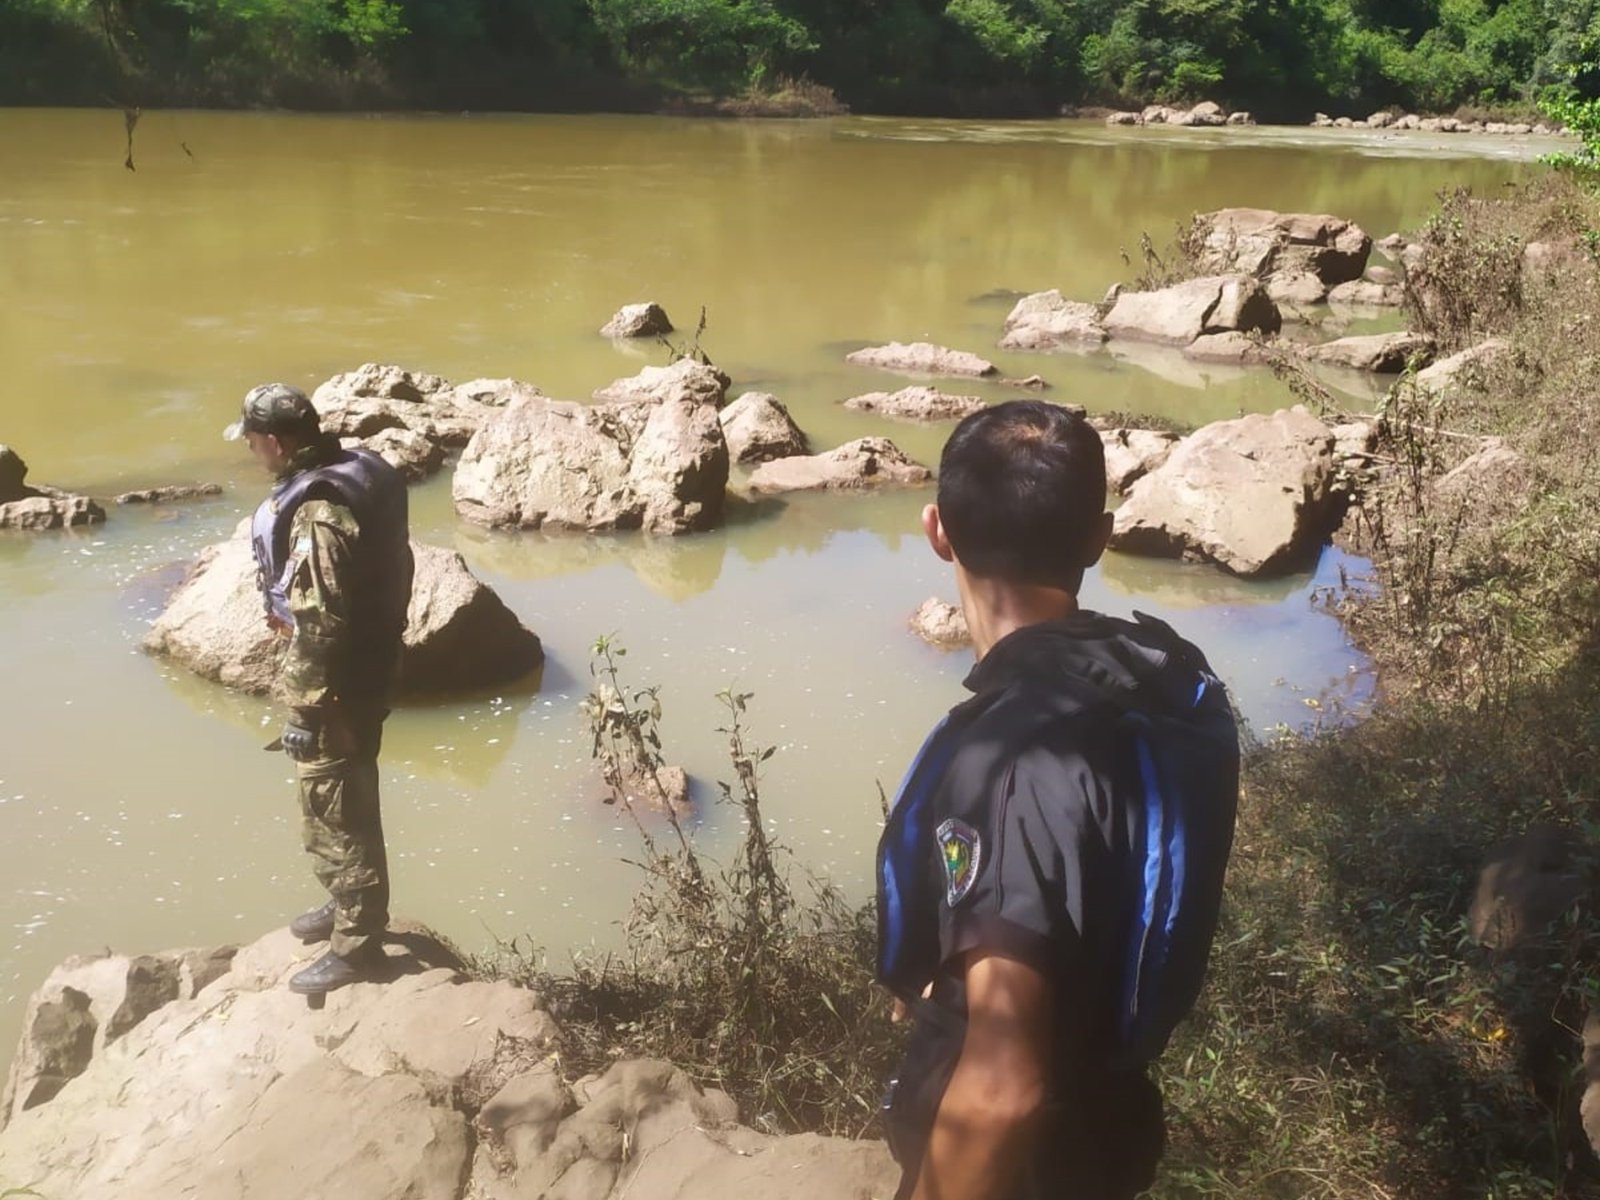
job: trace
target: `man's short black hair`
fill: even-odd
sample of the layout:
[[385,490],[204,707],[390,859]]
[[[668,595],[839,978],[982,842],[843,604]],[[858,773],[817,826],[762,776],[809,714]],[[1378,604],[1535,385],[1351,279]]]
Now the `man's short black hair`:
[[1018,399],[971,414],[955,428],[941,455],[937,500],[941,521],[958,560],[965,569],[976,576],[1064,588],[1075,593],[1093,556],[1094,538],[1105,510],[1106,484],[1104,450],[1099,434],[1083,418],[1059,406],[1039,401]]

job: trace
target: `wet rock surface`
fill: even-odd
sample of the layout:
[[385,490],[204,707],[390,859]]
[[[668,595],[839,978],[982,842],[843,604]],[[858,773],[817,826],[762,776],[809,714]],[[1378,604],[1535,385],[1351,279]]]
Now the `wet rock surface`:
[[0,528],[28,532],[48,531],[100,524],[106,519],[104,509],[92,499],[46,486],[31,486],[26,483],[27,465],[18,453],[8,445],[0,444]]
[[223,494],[223,487],[215,482],[191,485],[169,485],[126,492],[116,496],[115,503],[120,506],[135,505],[158,505],[182,502],[213,497]]

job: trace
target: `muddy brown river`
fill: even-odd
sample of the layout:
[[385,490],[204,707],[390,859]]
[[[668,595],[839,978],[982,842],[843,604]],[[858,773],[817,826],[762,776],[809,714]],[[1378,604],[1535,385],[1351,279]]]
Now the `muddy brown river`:
[[[308,116],[152,112],[139,125],[129,172],[120,112],[9,110],[0,113],[0,441],[19,449],[39,482],[102,495],[162,483],[217,480],[227,491],[215,501],[156,510],[112,509],[110,524],[82,534],[0,537],[0,1059],[7,1060],[25,995],[67,954],[248,940],[319,899],[299,849],[288,763],[259,749],[276,732],[273,713],[140,653],[139,637],[181,567],[253,508],[267,482],[219,432],[250,385],[279,377],[307,387],[365,361],[391,361],[455,378],[518,376],[571,399],[663,357],[657,346],[616,347],[594,332],[622,302],[658,299],[682,326],[707,309],[705,347],[742,389],[776,392],[820,448],[878,433],[931,462],[946,432],[843,410],[837,402],[895,379],[843,363],[845,352],[876,340],[930,340],[987,354],[1010,375],[1044,374],[1062,401],[1205,421],[1289,402],[1270,374],[1190,365],[1171,355],[1007,354],[993,349],[1013,293],[1053,287],[1087,300],[1128,276],[1142,230],[1163,242],[1190,212],[1229,205],[1337,212],[1380,236],[1424,220],[1441,187],[1493,190],[1525,173],[1539,146],[1509,139],[1296,130],[1114,130],[1079,122],[973,123],[855,119],[809,123],[707,122],[614,117]],[[768,819],[798,860],[865,896],[879,820],[877,783],[891,789],[931,720],[956,699],[969,656],[932,651],[905,632],[907,613],[952,586],[915,531],[923,493],[792,497],[714,534],[688,538],[491,536],[453,518],[447,473],[413,493],[415,534],[454,547],[544,641],[550,659],[539,683],[400,711],[389,726],[383,778],[397,913],[431,922],[470,950],[521,933],[561,963],[573,948],[612,945],[636,884],[630,828],[599,800],[578,708],[596,636],[619,634],[632,682],[661,686],[668,753],[699,781],[698,837],[714,856],[732,848],[738,818],[713,802],[723,763],[716,690],[753,691],[752,735],[779,748],[763,776]],[[1361,662],[1314,600],[1342,566],[1330,550],[1312,574],[1248,585],[1207,567],[1110,558],[1087,581],[1087,603],[1122,615],[1137,606],[1167,618],[1207,649],[1257,730],[1318,720],[1328,694],[1359,700],[1369,686]]]

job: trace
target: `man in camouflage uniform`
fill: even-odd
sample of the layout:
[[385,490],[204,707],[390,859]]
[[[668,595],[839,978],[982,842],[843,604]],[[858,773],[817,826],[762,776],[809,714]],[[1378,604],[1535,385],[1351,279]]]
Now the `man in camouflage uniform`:
[[315,408],[302,391],[276,382],[255,388],[244,398],[241,419],[224,432],[229,440],[242,440],[278,481],[253,518],[252,537],[267,622],[287,642],[274,693],[290,712],[278,744],[296,763],[304,845],[331,900],[292,921],[291,930],[308,943],[329,939],[329,952],[290,979],[290,990],[315,996],[370,976],[383,960],[381,941],[388,919],[389,881],[380,812],[377,760],[389,694],[398,664],[413,571],[404,479],[379,457],[365,450],[344,450],[333,436],[323,433]]

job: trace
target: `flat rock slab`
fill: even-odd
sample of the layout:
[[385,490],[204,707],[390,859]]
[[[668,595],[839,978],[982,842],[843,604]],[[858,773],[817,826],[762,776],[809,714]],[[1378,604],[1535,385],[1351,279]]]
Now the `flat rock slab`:
[[1004,333],[999,344],[1002,349],[1029,350],[1050,350],[1065,346],[1090,347],[1105,342],[1110,335],[1101,321],[1099,308],[1091,304],[1067,300],[1058,289],[1029,295],[1018,301],[1005,320]]
[[751,492],[774,493],[803,490],[856,490],[881,486],[924,484],[932,478],[932,471],[909,458],[888,439],[873,437],[856,440],[820,455],[786,458],[762,464],[753,471],[748,482]]
[[1335,526],[1341,511],[1332,490],[1335,468],[1333,435],[1322,422],[1298,406],[1268,415],[1256,414],[1207,426],[1181,441],[1162,465],[1132,485],[1126,502],[1117,510],[1111,546],[1124,553],[1193,558],[1214,562],[1241,576],[1264,576],[1295,568]]
[[1425,364],[1431,360],[1434,348],[1433,340],[1425,335],[1408,332],[1346,337],[1306,348],[1302,353],[1311,361],[1358,370],[1384,374],[1398,374],[1414,363]]
[[[416,568],[400,669],[400,690],[410,694],[454,691],[506,682],[526,675],[544,660],[540,642],[486,585],[475,579],[456,552],[412,542]],[[266,627],[246,524],[233,539],[207,549],[152,626],[143,643],[147,652],[170,658],[200,676],[248,693],[265,694],[272,689],[285,642]]]
[[643,302],[623,306],[600,330],[602,336],[619,339],[662,336],[672,332],[674,328],[665,310],[656,302]]
[[981,397],[949,394],[928,386],[912,386],[892,393],[874,392],[856,396],[843,401],[846,408],[907,420],[929,421],[958,420],[988,406]]
[[1105,329],[1114,337],[1137,339],[1185,346],[1205,334],[1229,332],[1276,333],[1282,325],[1281,313],[1264,288],[1253,277],[1237,274],[1193,279],[1173,286],[1149,292],[1121,291],[1104,320]]
[[516,1044],[547,1054],[557,1030],[530,993],[509,984],[471,984],[449,969],[428,969],[429,954],[400,939],[390,940],[382,982],[359,983],[332,994],[319,1009],[286,990],[286,978],[321,952],[280,930],[239,951],[223,974],[192,997],[176,996],[158,1006],[45,1102],[17,1114],[0,1135],[0,1162],[46,1196],[115,1196],[122,1200],[153,1200],[177,1195],[276,1198],[334,1194],[346,1200],[457,1200],[471,1166],[472,1140],[451,1095],[474,1072],[493,1068],[505,1045]]
[[121,493],[114,499],[118,506],[132,505],[152,505],[167,504],[214,497],[223,494],[222,485],[215,483],[204,483],[195,485],[170,485]]
[[1331,289],[1327,298],[1330,305],[1359,308],[1400,308],[1405,302],[1405,291],[1402,285],[1395,283],[1380,283],[1362,279],[1341,284]]
[[1445,393],[1456,389],[1473,387],[1482,383],[1486,374],[1509,350],[1509,343],[1500,338],[1490,338],[1483,342],[1432,364],[1416,374],[1415,380],[1417,387],[1436,393]]
[[902,373],[936,376],[987,377],[999,374],[993,363],[974,354],[923,342],[906,344],[892,342],[886,345],[865,348],[846,355],[846,362]]
[[776,397],[766,393],[750,392],[742,395],[722,409],[719,416],[731,461],[737,463],[754,463],[807,454],[809,450],[808,440],[787,409]]
[[598,532],[633,529],[671,535],[713,528],[722,522],[730,456],[715,403],[675,392],[657,399],[587,406],[558,401],[518,400],[484,426],[467,446],[455,470],[452,490],[456,511],[467,520],[493,528],[556,529]]

